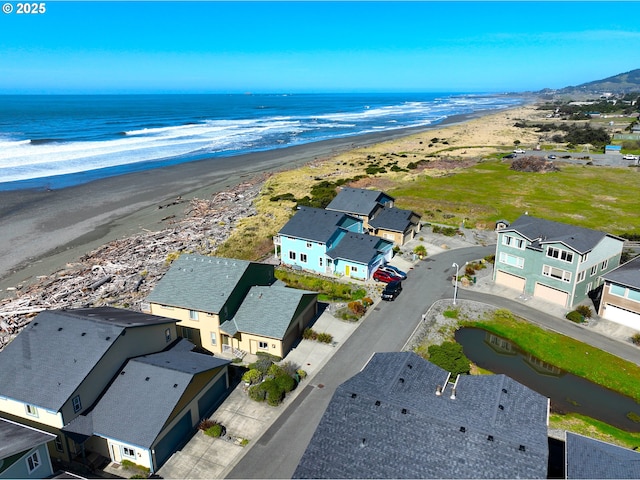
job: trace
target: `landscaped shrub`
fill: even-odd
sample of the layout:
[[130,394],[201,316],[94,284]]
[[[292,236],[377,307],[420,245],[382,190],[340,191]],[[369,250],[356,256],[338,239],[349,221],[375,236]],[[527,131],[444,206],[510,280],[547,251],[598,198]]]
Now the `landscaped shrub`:
[[253,368],[244,373],[242,377],[242,381],[251,385],[258,383],[262,380],[263,374],[262,372],[257,369]]
[[307,374],[308,373],[304,370],[300,369],[299,368],[296,372],[298,376],[299,379],[301,380],[305,378],[306,378]]
[[423,257],[427,255],[426,247],[425,249],[424,245],[418,245],[414,248],[413,252],[417,255]]
[[261,385],[266,393],[266,400],[268,404],[272,406],[276,406],[280,404],[284,398],[285,394],[284,390],[280,386],[274,379],[269,379],[264,381]]
[[331,343],[333,340],[333,338],[331,334],[327,333],[319,333],[317,336],[317,341],[321,342],[322,343]]
[[305,328],[303,332],[303,339],[306,339],[315,340],[317,335],[315,331],[310,328]]
[[266,374],[272,377],[276,377],[283,374],[284,372],[281,366],[274,363],[269,368]]
[[471,276],[475,275],[476,270],[475,269],[473,265],[469,264],[468,263],[465,267],[465,275]]
[[361,302],[357,301],[353,301],[355,302],[350,302],[348,303],[348,307],[355,315],[360,316],[364,315],[364,314],[366,310],[364,306]]
[[269,368],[273,363],[271,359],[264,357],[259,357],[257,361],[250,364],[249,367],[250,370],[254,369],[259,371],[258,372],[263,375],[266,375]]
[[572,311],[566,314],[567,319],[576,323],[583,323],[584,321],[584,316],[579,312],[575,310]]
[[592,316],[592,311],[590,307],[586,305],[578,305],[575,310],[586,318],[591,318]]
[[296,382],[294,378],[284,373],[276,377],[275,376],[275,381],[282,390],[287,393],[293,390],[296,386]]
[[362,300],[363,305],[366,307],[368,307],[372,305],[373,304],[373,300],[369,297],[364,297]]
[[217,423],[216,423],[203,432],[210,437],[219,438],[223,433],[223,428],[221,424]]
[[640,333],[636,333],[631,337],[631,341],[636,345],[640,345]]
[[459,315],[459,310],[457,309],[448,309],[443,312],[443,316],[446,318],[457,319]]
[[288,375],[293,376],[295,375],[298,369],[298,366],[294,363],[290,361],[287,361],[280,364],[280,368],[282,372]]
[[454,378],[459,374],[468,374],[470,370],[470,360],[464,355],[462,346],[460,344],[453,342],[444,342],[440,345],[432,345],[428,347],[429,361],[452,373],[452,378]]
[[251,386],[248,392],[250,398],[255,401],[260,402],[265,401],[266,397],[266,392],[263,386],[264,382],[259,384]]
[[199,423],[198,428],[201,430],[205,431],[210,428],[217,423],[216,421],[209,419],[204,419]]

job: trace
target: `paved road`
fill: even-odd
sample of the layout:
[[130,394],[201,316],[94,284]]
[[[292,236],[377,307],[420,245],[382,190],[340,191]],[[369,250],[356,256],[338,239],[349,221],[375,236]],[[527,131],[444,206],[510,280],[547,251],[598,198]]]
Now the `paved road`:
[[291,478],[336,388],[359,371],[366,363],[374,352],[400,351],[430,305],[437,300],[450,297],[453,293],[451,279],[454,274],[453,262],[463,265],[467,262],[492,254],[496,249],[492,247],[472,247],[453,250],[428,258],[410,271],[401,296],[394,302],[381,302],[319,372],[296,400],[287,409],[233,469],[228,473],[227,478]]

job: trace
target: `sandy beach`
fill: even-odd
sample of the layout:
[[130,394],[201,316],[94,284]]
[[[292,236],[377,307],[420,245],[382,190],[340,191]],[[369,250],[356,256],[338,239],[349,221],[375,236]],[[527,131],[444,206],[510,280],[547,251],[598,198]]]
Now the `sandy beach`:
[[[179,217],[185,212],[185,202],[193,198],[205,198],[262,174],[295,169],[309,163],[349,154],[352,150],[375,144],[383,144],[398,151],[410,149],[423,140],[433,136],[446,137],[450,144],[487,146],[487,151],[498,145],[512,146],[514,137],[513,119],[529,117],[535,113],[533,106],[523,106],[511,110],[450,117],[445,122],[428,128],[406,129],[351,137],[232,157],[211,159],[109,178],[61,190],[0,192],[0,243],[5,247],[0,250],[0,299],[14,294],[15,288],[59,270],[82,255],[110,241],[147,230],[155,231],[164,228],[164,219]],[[464,154],[476,156],[483,154],[483,148],[475,148]]]

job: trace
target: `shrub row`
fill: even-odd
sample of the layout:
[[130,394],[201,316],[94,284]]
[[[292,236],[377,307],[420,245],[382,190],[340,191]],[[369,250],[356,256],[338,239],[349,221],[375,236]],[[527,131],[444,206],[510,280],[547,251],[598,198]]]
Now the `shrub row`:
[[306,328],[303,332],[303,338],[318,341],[324,343],[332,343],[333,339],[332,335],[328,333],[320,333],[316,332],[310,328]]

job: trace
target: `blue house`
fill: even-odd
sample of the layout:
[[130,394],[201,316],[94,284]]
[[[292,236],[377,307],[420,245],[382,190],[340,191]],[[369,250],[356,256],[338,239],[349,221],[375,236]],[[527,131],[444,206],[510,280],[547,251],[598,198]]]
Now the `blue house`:
[[50,477],[53,473],[51,461],[46,443],[55,441],[55,435],[0,418],[0,479],[32,478],[36,479]]
[[282,264],[324,275],[343,275],[353,278],[364,280],[368,279],[376,268],[384,262],[391,259],[393,242],[364,234],[362,221],[346,213],[307,207],[301,207],[278,233],[274,240],[276,247],[280,245],[280,259]]

